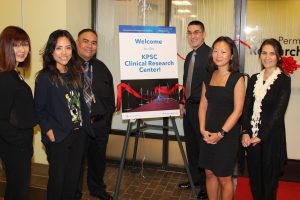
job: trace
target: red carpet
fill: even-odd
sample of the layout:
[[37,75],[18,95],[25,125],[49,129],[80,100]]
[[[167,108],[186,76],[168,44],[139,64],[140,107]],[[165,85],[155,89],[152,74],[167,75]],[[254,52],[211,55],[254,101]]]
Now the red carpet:
[[[277,193],[277,200],[300,200],[300,183],[280,181],[279,186]],[[252,200],[252,197],[250,189],[249,182],[248,178],[240,177],[238,177],[237,184],[237,186],[235,194],[235,200]]]

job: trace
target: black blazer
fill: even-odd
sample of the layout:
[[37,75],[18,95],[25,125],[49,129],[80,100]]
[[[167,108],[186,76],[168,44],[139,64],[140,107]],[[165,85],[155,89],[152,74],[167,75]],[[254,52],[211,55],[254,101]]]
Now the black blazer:
[[27,145],[32,145],[33,131],[33,127],[35,126],[36,122],[34,114],[34,105],[32,93],[30,88],[25,81],[21,79],[16,71],[11,71],[7,72],[0,72],[0,92],[1,96],[0,101],[0,137],[10,144]]
[[94,96],[96,101],[91,103],[91,111],[90,115],[93,128],[97,130],[94,133],[96,137],[97,137],[104,133],[108,134],[111,128],[112,116],[115,109],[115,100],[113,80],[112,74],[104,63],[96,58],[92,58],[89,62],[90,64],[89,68],[93,67],[92,88]]
[[[51,142],[46,134],[49,129],[53,129],[55,140],[56,143],[60,142],[70,134],[73,130],[73,126],[71,116],[66,99],[65,98],[66,91],[65,87],[60,84],[56,84],[52,81],[48,72],[40,72],[36,79],[35,86],[35,93],[34,98],[35,106],[35,110],[38,122],[41,128],[42,136],[42,140],[44,143]],[[80,90],[80,96],[81,108],[83,123],[83,129],[89,134],[93,136],[93,134],[90,129],[89,121],[88,116],[88,109],[83,96],[82,90]]]

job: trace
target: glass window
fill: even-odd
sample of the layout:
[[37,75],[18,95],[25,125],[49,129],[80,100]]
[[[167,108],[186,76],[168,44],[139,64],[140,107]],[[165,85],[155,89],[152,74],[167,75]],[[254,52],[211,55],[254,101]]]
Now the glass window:
[[[175,26],[177,33],[177,49],[180,56],[184,58],[191,49],[187,41],[186,34],[187,26],[189,22],[194,20],[198,20],[204,23],[205,28],[206,32],[206,37],[205,41],[207,45],[211,46],[215,39],[216,39],[220,36],[228,36],[234,39],[234,0],[200,0],[176,1],[172,0],[172,11],[171,26]],[[179,77],[180,83],[182,83],[183,71],[183,65],[184,61],[181,57],[178,62],[179,70]]]
[[[115,88],[120,82],[120,75],[119,52],[119,25],[137,25],[160,26],[164,26],[165,22],[165,1],[161,0],[140,0],[142,1],[134,0],[102,0],[98,1],[97,18],[98,46],[98,53],[97,57],[105,63],[108,67],[113,75]],[[122,123],[121,115],[115,115],[112,126],[115,129],[119,129],[126,130],[126,121]]]
[[[269,38],[274,38],[279,40],[284,50],[284,54],[287,56],[293,56],[300,64],[300,25],[299,21],[300,13],[299,14],[300,6],[300,1],[294,0],[248,0],[247,5],[247,18],[245,31],[246,35],[246,43],[251,47],[249,48],[245,46],[245,72],[251,75],[260,71],[261,67],[258,57],[257,51],[264,39]],[[292,81],[292,90],[288,108],[285,118],[287,135],[288,158],[292,159],[300,159],[298,139],[298,120],[299,110],[300,92],[300,69],[291,75]]]

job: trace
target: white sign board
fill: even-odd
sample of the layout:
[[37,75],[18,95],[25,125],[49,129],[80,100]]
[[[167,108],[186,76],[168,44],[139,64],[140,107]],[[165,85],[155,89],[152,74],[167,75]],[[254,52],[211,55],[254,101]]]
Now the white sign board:
[[147,26],[131,26],[119,25],[120,60],[121,82],[126,86],[122,93],[122,119],[135,119],[161,117],[179,116],[179,110],[178,73],[177,56],[176,33],[175,27]]

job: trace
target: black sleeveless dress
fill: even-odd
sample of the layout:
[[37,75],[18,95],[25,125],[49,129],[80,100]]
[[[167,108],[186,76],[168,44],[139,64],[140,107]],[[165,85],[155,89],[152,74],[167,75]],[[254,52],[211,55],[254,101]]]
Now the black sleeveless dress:
[[[208,144],[203,140],[201,140],[200,149],[199,162],[199,166],[202,168],[211,170],[217,176],[223,177],[226,176],[230,176],[233,174],[234,166],[236,161],[239,144],[240,126],[241,125],[237,124],[216,144]],[[206,97],[208,102],[208,106],[206,114],[206,130],[214,133],[218,132],[222,128],[230,114],[233,112],[234,106],[234,88],[237,82],[242,75],[241,73],[237,72],[232,72],[229,76],[225,86],[213,86],[209,85],[211,79],[211,75],[207,77],[204,81],[206,88]]]

